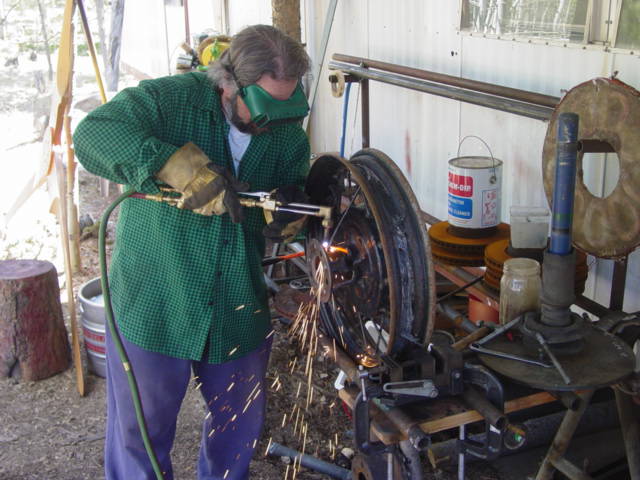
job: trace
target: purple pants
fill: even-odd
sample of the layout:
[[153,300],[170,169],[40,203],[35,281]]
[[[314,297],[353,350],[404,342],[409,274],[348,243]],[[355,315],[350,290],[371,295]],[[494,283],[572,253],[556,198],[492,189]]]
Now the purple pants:
[[[215,364],[174,358],[145,350],[123,339],[138,386],[150,438],[166,480],[173,479],[170,454],[175,434],[178,413],[193,371],[199,389],[209,409],[209,414],[203,413],[203,426],[198,465],[198,480],[239,480],[248,478],[249,464],[262,429],[265,409],[265,377],[272,339],[268,338],[257,350],[239,359],[221,364]],[[105,450],[105,472],[107,480],[131,480],[156,479],[141,437],[125,372],[107,328],[107,420]]]

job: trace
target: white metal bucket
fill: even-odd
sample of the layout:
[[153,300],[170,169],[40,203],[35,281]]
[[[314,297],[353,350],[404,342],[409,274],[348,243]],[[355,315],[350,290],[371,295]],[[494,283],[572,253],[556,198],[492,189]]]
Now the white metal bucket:
[[84,284],[79,291],[79,303],[81,314],[81,320],[84,342],[89,363],[89,370],[101,377],[106,377],[106,346],[105,333],[106,319],[101,287],[100,278],[96,278]]
[[[490,157],[480,156],[460,156],[449,160],[448,181],[448,221],[452,226],[469,229],[483,229],[497,226],[501,221],[501,202],[502,162],[494,157],[489,149]],[[464,137],[460,144],[464,141],[468,137]],[[485,142],[479,139],[488,147]]]

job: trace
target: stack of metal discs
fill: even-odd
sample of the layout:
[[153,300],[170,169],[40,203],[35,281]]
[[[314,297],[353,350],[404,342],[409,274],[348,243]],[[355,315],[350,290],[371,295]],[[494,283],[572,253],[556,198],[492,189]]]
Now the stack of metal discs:
[[497,241],[505,239],[508,244],[510,233],[510,228],[508,224],[504,223],[500,223],[492,234],[484,237],[465,237],[452,233],[451,225],[446,220],[432,225],[429,230],[429,235],[431,243],[431,251],[434,258],[443,263],[456,266],[483,266],[485,263],[485,247]]
[[[484,262],[486,266],[486,270],[484,278],[484,284],[496,291],[500,291],[500,282],[503,272],[503,266],[507,259],[515,258],[509,253],[509,237],[490,244],[484,250]],[[576,251],[575,293],[580,294],[584,292],[586,282],[588,274],[587,255],[577,249]],[[533,254],[529,255],[522,255],[541,261],[543,252],[541,249],[537,255]]]

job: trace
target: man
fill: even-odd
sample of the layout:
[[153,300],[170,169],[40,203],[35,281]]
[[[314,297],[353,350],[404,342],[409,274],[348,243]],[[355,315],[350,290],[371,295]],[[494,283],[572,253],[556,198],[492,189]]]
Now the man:
[[[110,271],[112,302],[118,328],[137,380],[150,438],[166,479],[172,478],[170,454],[180,407],[192,373],[209,409],[203,427],[198,470],[198,479],[247,479],[249,464],[262,428],[265,405],[265,374],[271,345],[269,312],[261,265],[266,236],[279,240],[293,233],[292,225],[300,220],[276,214],[267,227],[261,210],[240,207],[237,191],[276,191],[279,199],[300,202],[310,156],[309,143],[298,121],[309,112],[299,81],[309,67],[309,58],[301,45],[271,26],[259,25],[246,28],[234,37],[228,50],[210,68],[208,74],[196,72],[141,82],[138,87],[123,90],[111,101],[92,112],[77,126],[74,136],[75,152],[86,170],[146,193],[159,193],[159,185],[165,183],[182,193],[181,209],[147,200],[130,198],[122,203]],[[114,480],[155,478],[139,431],[126,378],[112,339],[107,335],[107,429],[105,447],[106,479]]]

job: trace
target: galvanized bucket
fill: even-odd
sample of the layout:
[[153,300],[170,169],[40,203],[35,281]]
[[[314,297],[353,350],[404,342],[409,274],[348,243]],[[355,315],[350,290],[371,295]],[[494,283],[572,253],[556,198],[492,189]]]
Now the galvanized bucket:
[[99,376],[106,377],[106,350],[105,331],[106,319],[101,287],[100,278],[96,278],[85,283],[79,290],[79,306],[81,313],[81,322],[85,346],[89,363],[89,370]]

